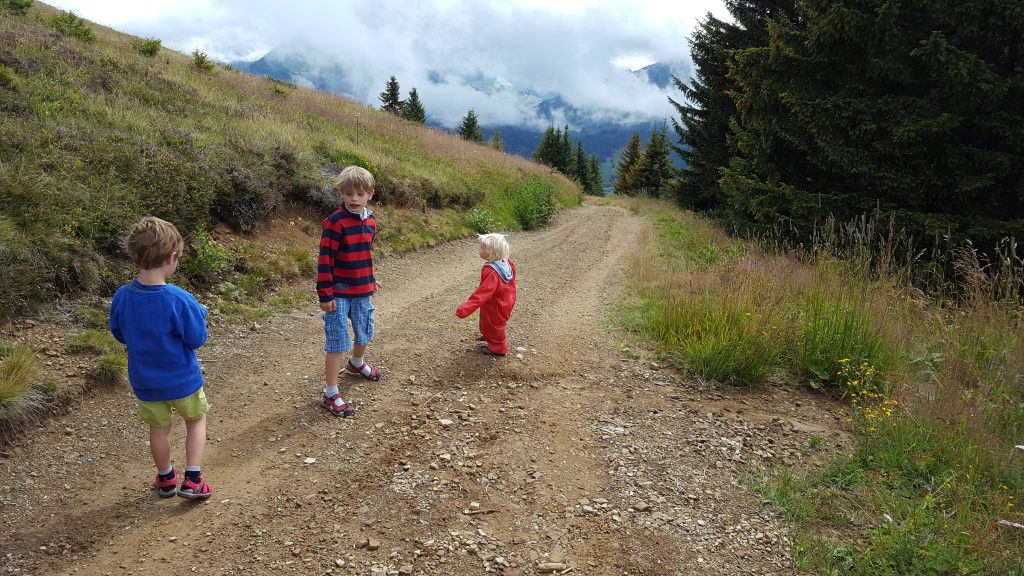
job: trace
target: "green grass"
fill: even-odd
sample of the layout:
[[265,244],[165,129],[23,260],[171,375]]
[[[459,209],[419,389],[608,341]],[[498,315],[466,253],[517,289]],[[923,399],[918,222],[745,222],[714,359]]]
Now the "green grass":
[[91,381],[101,385],[113,385],[127,380],[127,354],[122,351],[103,355],[99,360],[98,364],[91,370],[89,376]]
[[[542,166],[370,109],[359,103],[213,66],[199,54],[188,55],[161,49],[153,39],[143,40],[84,23],[80,27],[54,9],[36,2],[24,17],[0,12],[0,50],[10,71],[0,71],[0,102],[5,120],[0,126],[0,256],[0,317],[16,316],[44,307],[55,294],[70,292],[104,294],[130,277],[120,239],[130,224],[144,214],[173,221],[189,239],[181,267],[187,289],[207,288],[229,279],[238,271],[237,254],[222,255],[203,233],[221,221],[245,236],[266,227],[269,219],[290,203],[302,203],[319,211],[317,222],[338,205],[331,178],[345,164],[367,165],[377,178],[375,209],[420,219],[406,226],[397,217],[379,229],[381,252],[403,252],[474,232],[473,208],[488,210],[494,231],[542,226],[559,207],[579,205],[582,193],[574,183]],[[53,34],[50,23],[67,20],[71,36]],[[95,40],[85,44],[73,30],[94,32]],[[294,273],[291,268],[276,271],[276,278]]]
[[[795,560],[799,570],[826,575],[1024,574],[1024,531],[997,524],[1000,519],[1024,524],[1019,502],[1024,495],[1024,454],[1012,447],[1024,438],[1024,305],[1017,299],[1024,272],[1020,256],[1007,256],[999,267],[983,268],[967,251],[959,267],[972,282],[954,293],[924,294],[908,283],[917,274],[908,263],[870,268],[864,262],[893,262],[862,250],[858,259],[843,262],[826,249],[798,257],[765,251],[754,243],[739,244],[694,216],[659,203],[630,201],[629,206],[652,221],[652,235],[637,245],[630,273],[636,280],[615,316],[622,327],[688,371],[729,385],[761,384],[783,379],[807,385],[848,401],[848,425],[856,436],[851,447],[811,470],[769,469],[747,476],[745,484],[789,520],[796,538]],[[810,448],[821,448],[822,438],[811,437]]]
[[124,346],[113,337],[107,329],[87,329],[74,337],[69,346],[71,350],[90,352],[98,354],[107,354],[123,350]]
[[42,409],[48,405],[48,399],[54,386],[43,379],[42,365],[29,346],[18,344],[0,346],[0,430],[6,430],[21,422],[32,418]]

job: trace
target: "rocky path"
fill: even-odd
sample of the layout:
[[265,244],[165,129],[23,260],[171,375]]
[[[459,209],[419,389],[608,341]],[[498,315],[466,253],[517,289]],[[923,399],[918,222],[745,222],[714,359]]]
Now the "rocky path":
[[[475,288],[481,263],[471,239],[379,263],[382,288],[376,297],[378,333],[369,355],[385,374],[378,384],[343,377],[343,394],[360,408],[354,419],[336,419],[317,406],[322,383],[322,327],[316,308],[280,315],[253,327],[219,330],[201,351],[212,408],[205,470],[216,494],[204,504],[157,498],[150,489],[153,473],[143,425],[137,423],[128,386],[91,393],[76,410],[54,419],[4,451],[0,464],[0,574],[196,574],[531,575],[794,574],[784,525],[739,480],[766,464],[807,458],[812,435],[830,445],[839,440],[840,419],[827,402],[796,390],[777,388],[756,392],[709,389],[645,362],[624,358],[605,316],[621,289],[631,248],[649,229],[644,219],[612,206],[587,206],[563,214],[547,230],[510,235],[519,270],[519,301],[508,330],[513,353],[501,360],[477,353],[476,318],[457,320],[453,308]],[[183,426],[177,426],[173,446],[183,447]]]

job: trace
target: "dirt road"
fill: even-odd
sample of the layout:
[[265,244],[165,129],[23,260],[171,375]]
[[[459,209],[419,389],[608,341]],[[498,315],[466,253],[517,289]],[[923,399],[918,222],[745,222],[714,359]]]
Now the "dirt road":
[[[509,327],[510,356],[499,360],[477,353],[476,318],[457,320],[453,309],[477,284],[481,262],[471,239],[378,263],[377,335],[368,355],[385,373],[378,384],[342,376],[343,394],[360,409],[354,418],[335,419],[317,405],[322,384],[322,324],[315,306],[251,326],[217,330],[200,353],[212,408],[204,469],[216,494],[200,505],[177,498],[161,500],[151,491],[153,471],[143,426],[135,420],[133,399],[127,387],[93,392],[71,413],[52,419],[0,458],[0,574],[320,574],[527,575],[794,574],[785,529],[769,510],[737,480],[765,464],[807,458],[813,434],[831,444],[839,418],[822,399],[779,388],[750,393],[708,388],[622,354],[605,315],[626,281],[627,256],[649,227],[642,218],[612,206],[587,206],[562,214],[548,230],[510,235],[519,271],[519,301]],[[175,426],[175,463],[183,465],[183,426]]]

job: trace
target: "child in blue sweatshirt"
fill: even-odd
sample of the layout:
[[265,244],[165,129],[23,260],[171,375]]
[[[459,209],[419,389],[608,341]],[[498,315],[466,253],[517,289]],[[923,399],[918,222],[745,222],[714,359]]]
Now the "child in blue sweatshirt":
[[[131,228],[126,244],[128,254],[140,270],[137,278],[117,290],[111,304],[109,327],[115,338],[127,347],[129,380],[137,399],[139,418],[150,427],[151,453],[157,468],[156,491],[161,498],[177,496],[189,499],[203,500],[211,497],[212,489],[205,481],[201,472],[201,464],[206,438],[206,415],[209,409],[203,387],[203,380],[195,350],[203,345],[207,338],[206,318],[207,310],[192,294],[166,281],[175,271],[184,247],[183,238],[173,224],[154,217],[145,217]],[[171,460],[170,436],[172,409],[182,415],[186,425],[186,456],[185,477],[178,489],[179,475]]]

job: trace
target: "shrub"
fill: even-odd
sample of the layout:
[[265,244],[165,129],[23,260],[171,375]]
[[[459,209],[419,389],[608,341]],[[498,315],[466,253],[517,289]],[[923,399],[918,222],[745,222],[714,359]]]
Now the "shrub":
[[472,230],[478,234],[486,234],[497,230],[497,221],[488,210],[481,208],[472,208],[467,215],[467,223]]
[[198,48],[195,48],[192,53],[193,61],[193,66],[198,70],[204,72],[212,71],[215,67],[215,63],[211,60],[209,58],[207,54]]
[[160,39],[154,38],[145,38],[147,39],[142,39],[137,42],[137,50],[142,54],[148,57],[153,57],[157,55],[161,49],[162,43]]
[[0,0],[0,9],[13,15],[22,16],[26,15],[34,0]]
[[212,201],[211,212],[240,232],[252,232],[263,219],[274,210],[278,202],[278,192],[273,183],[273,176],[267,173],[270,167],[257,165],[245,166],[240,163],[227,168],[227,178],[231,188],[219,192],[218,196]]
[[511,206],[514,218],[524,230],[533,230],[541,227],[549,222],[554,213],[554,207],[553,196],[555,188],[553,183],[536,178],[531,178],[525,185],[521,191],[513,193]]
[[227,250],[215,244],[206,231],[201,228],[196,231],[195,236],[194,254],[182,260],[179,266],[179,270],[191,283],[199,285],[206,285],[214,281],[230,262],[230,255]]
[[62,35],[72,37],[86,43],[91,43],[95,41],[95,34],[86,21],[78,17],[72,12],[64,12],[53,17],[50,21],[50,25]]

